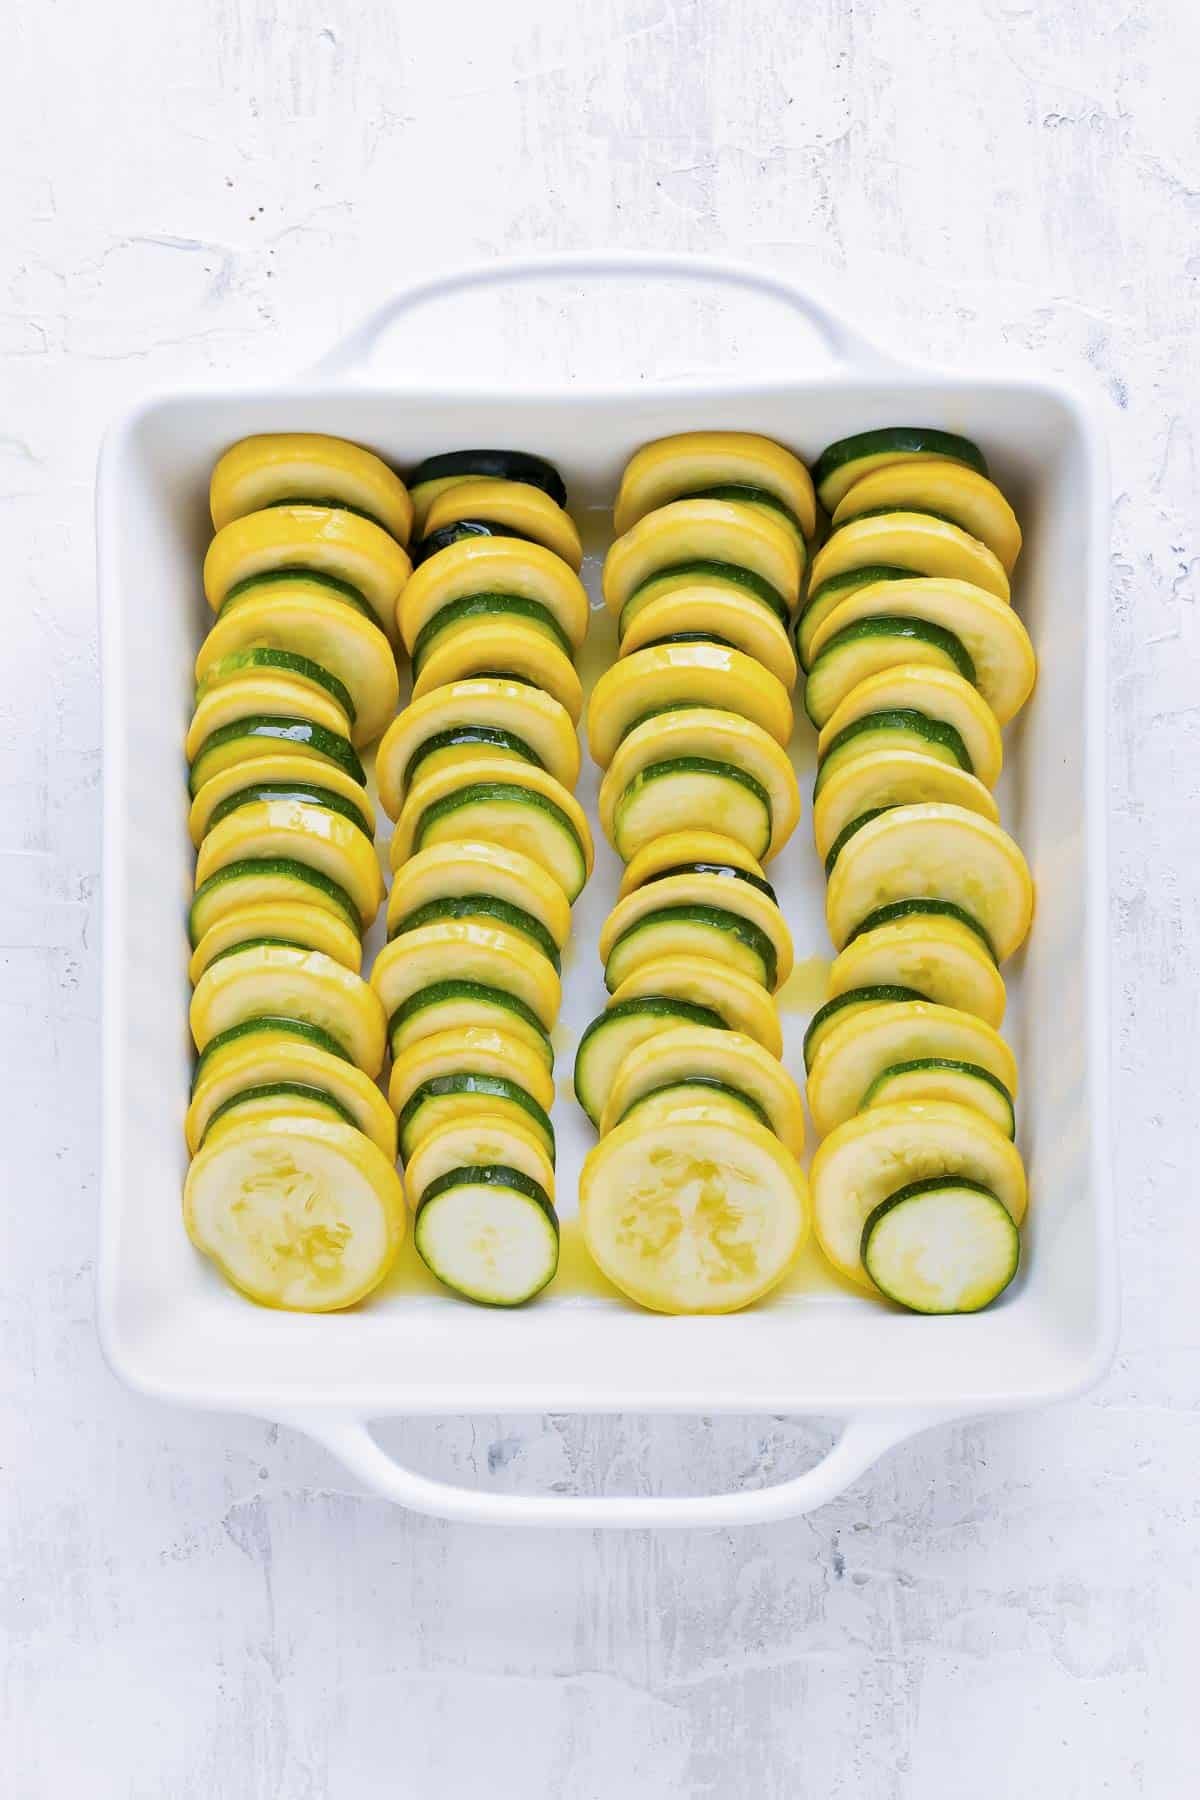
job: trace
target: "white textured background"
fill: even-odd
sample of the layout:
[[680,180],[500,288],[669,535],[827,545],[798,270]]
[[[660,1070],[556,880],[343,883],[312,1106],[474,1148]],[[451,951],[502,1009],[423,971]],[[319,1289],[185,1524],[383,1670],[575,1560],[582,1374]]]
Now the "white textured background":
[[[0,558],[0,1645],[0,1791],[14,1800],[455,1800],[459,1796],[872,1800],[1194,1796],[1200,1757],[1196,1691],[1200,1446],[1196,1054],[1200,652],[1195,606],[1200,178],[1195,87],[1200,45],[1192,0],[518,0],[420,6],[409,0],[44,0],[6,12],[0,79]],[[1096,391],[1114,448],[1112,742],[1115,1162],[1123,1229],[1124,1334],[1113,1376],[1082,1405],[928,1434],[810,1521],[739,1534],[499,1536],[408,1517],[359,1496],[321,1451],[254,1423],[159,1410],[119,1390],[99,1358],[92,1320],[97,1156],[98,705],[90,492],[99,430],[139,387],[189,376],[291,373],[407,273],[479,254],[601,244],[729,251],[809,277],[880,338],[963,368],[1016,349]],[[696,1486],[797,1467],[824,1439],[797,1424],[477,1420],[409,1429],[406,1444],[426,1468],[514,1485]]]

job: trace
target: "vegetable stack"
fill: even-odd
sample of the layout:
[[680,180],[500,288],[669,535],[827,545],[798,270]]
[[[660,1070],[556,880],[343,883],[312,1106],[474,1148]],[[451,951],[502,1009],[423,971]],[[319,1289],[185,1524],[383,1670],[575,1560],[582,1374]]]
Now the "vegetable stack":
[[410,498],[399,478],[371,452],[328,436],[272,433],[243,440],[220,457],[211,481],[212,540],[204,564],[204,588],[216,619],[198,656],[195,712],[187,735],[192,837],[199,853],[190,916],[193,1037],[199,1054],[185,1128],[192,1161],[185,1188],[185,1219],[192,1238],[240,1289],[264,1304],[317,1312],[350,1305],[386,1274],[405,1230],[404,1196],[395,1168],[395,1122],[375,1083],[385,1053],[385,1019],[379,1000],[361,975],[362,936],[378,912],[384,888],[374,844],[374,811],[359,755],[395,711],[394,609],[409,574]]
[[788,635],[817,518],[812,484],[803,463],[779,445],[750,433],[693,433],[647,445],[630,460],[621,483],[603,582],[606,604],[617,616],[619,658],[594,687],[586,719],[591,755],[605,771],[598,800],[602,828],[627,866],[616,905],[600,935],[610,1002],[581,1038],[575,1065],[576,1096],[603,1136],[584,1165],[579,1201],[586,1241],[600,1267],[629,1297],[667,1312],[726,1311],[745,1305],[779,1280],[808,1230],[808,1191],[798,1163],[805,1131],[799,1093],[780,1063],[782,1037],[772,994],[790,972],[791,940],[763,868],[788,839],[800,815],[797,781],[788,756],[796,665]]
[[385,1014],[392,1061],[390,1088],[418,1252],[437,1278],[468,1298],[494,1305],[517,1305],[545,1287],[558,1266],[558,1226],[554,1203],[553,1030],[560,1003],[560,955],[569,930],[572,905],[592,869],[592,845],[586,817],[575,798],[582,691],[574,660],[588,628],[588,600],[578,574],[583,554],[558,471],[536,456],[510,451],[463,451],[434,456],[411,473],[418,565],[398,601],[397,626],[412,660],[413,700],[385,733],[375,764],[381,804],[396,824],[389,855],[394,875],[387,913],[388,939],[370,978]]
[[827,921],[836,951],[829,1001],[812,1020],[805,1042],[809,1108],[822,1142],[812,1165],[814,1221],[825,1255],[849,1280],[923,1312],[971,1312],[995,1299],[1016,1273],[1027,1183],[1014,1138],[1015,1061],[999,1032],[1007,998],[998,966],[1022,944],[1032,916],[1032,883],[1022,852],[1001,827],[993,792],[1002,764],[1001,732],[1033,690],[1036,660],[1025,628],[1011,605],[1010,580],[1022,542],[1017,520],[975,443],[941,431],[892,427],[840,440],[822,454],[813,472],[832,529],[812,563],[810,593],[795,634],[806,677],[805,706],[819,733],[812,829],[827,876]]

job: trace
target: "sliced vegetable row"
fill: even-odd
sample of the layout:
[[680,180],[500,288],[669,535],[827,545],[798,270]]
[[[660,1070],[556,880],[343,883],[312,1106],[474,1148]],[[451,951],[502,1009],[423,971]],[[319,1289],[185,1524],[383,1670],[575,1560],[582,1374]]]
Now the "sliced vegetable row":
[[540,1291],[556,1273],[559,1237],[554,1200],[553,1053],[551,1034],[559,1011],[561,958],[575,901],[592,869],[592,843],[586,818],[574,795],[580,760],[576,729],[583,697],[574,658],[586,635],[589,602],[579,577],[581,547],[558,472],[542,459],[512,451],[463,451],[432,457],[409,475],[417,537],[414,574],[398,599],[397,630],[412,659],[413,698],[378,746],[376,773],[381,803],[395,825],[390,852],[393,880],[387,911],[387,941],[370,979],[385,1018],[391,1059],[390,1088],[418,1252],[438,1280],[467,1298],[493,1305],[516,1305]]
[[809,1107],[822,1142],[811,1165],[817,1237],[832,1264],[857,1284],[922,1312],[973,1312],[996,1298],[1016,1273],[1027,1186],[1015,1138],[1016,1061],[999,1032],[1007,1002],[1000,966],[1023,942],[1032,916],[1032,884],[1022,851],[1001,828],[993,791],[1002,766],[1001,732],[1033,690],[1036,660],[1027,633],[1011,606],[1010,580],[1022,542],[1019,526],[976,444],[944,432],[892,427],[838,441],[815,464],[814,477],[832,529],[812,563],[810,594],[794,633],[806,679],[805,707],[819,732],[812,829],[827,878],[827,920],[836,950],[829,1001],[811,1021],[804,1045]]
[[379,999],[361,975],[362,939],[384,897],[372,805],[360,756],[395,711],[398,689],[393,641],[395,604],[411,572],[407,544],[413,508],[404,485],[378,456],[325,435],[277,434],[245,439],[220,457],[211,480],[212,540],[204,563],[204,587],[216,618],[196,661],[196,704],[186,743],[197,878],[190,913],[192,999],[189,1021],[198,1054],[185,1130],[192,1161],[185,1186],[184,1217],[192,1239],[240,1290],[266,1305],[317,1311],[348,1306],[383,1280],[403,1236],[406,1214],[395,1162],[396,1124],[376,1084],[385,1054],[386,1021]]
[[762,866],[780,851],[799,819],[799,790],[788,753],[796,665],[787,630],[797,607],[817,513],[811,480],[796,456],[768,439],[741,433],[695,433],[647,445],[630,460],[621,484],[603,582],[606,604],[617,615],[619,656],[594,687],[587,714],[588,747],[603,770],[598,809],[604,832],[627,865],[618,901],[600,936],[609,1002],[580,1040],[575,1065],[576,1096],[603,1137],[584,1163],[579,1200],[585,1237],[593,1256],[617,1287],[645,1306],[668,1312],[725,1311],[744,1306],[778,1282],[808,1230],[807,1187],[798,1163],[805,1131],[799,1092],[781,1064],[782,1036],[772,994],[791,972],[792,942]]

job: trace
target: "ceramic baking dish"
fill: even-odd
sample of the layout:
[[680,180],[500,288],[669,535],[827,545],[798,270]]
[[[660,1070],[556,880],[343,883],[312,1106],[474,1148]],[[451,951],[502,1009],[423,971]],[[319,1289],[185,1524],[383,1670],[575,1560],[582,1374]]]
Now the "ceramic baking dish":
[[[1107,1147],[1105,756],[1107,489],[1103,440],[1082,401],[1057,381],[915,368],[873,349],[810,295],[750,268],[686,258],[590,254],[493,265],[425,282],[392,300],[308,379],[291,386],[219,388],[154,397],[120,419],[104,444],[98,479],[99,594],[104,695],[103,1190],[99,1317],[111,1364],[137,1390],[183,1404],[255,1414],[311,1432],[378,1492],[417,1509],[458,1519],[555,1525],[692,1525],[760,1521],[803,1512],[833,1497],[889,1446],[940,1420],[1041,1404],[1079,1393],[1102,1374],[1115,1346],[1116,1275]],[[648,1314],[569,1275],[531,1307],[506,1314],[473,1307],[436,1290],[408,1254],[394,1280],[357,1312],[315,1317],[265,1312],[239,1298],[191,1248],[179,1216],[185,1157],[181,1126],[190,1072],[185,912],[192,876],[181,747],[192,699],[192,661],[209,617],[199,586],[210,465],[228,443],[249,432],[310,429],[362,440],[402,467],[439,448],[492,443],[534,448],[561,466],[588,545],[592,591],[615,487],[626,456],[648,438],[703,427],[745,428],[779,438],[810,459],[833,437],[898,421],[940,426],[978,438],[1026,530],[1015,596],[1041,658],[1037,693],[1008,739],[1001,812],[1029,856],[1039,892],[1035,930],[1012,970],[1007,1028],[1021,1067],[1020,1139],[1033,1194],[1022,1275],[997,1306],[973,1318],[908,1316],[837,1287],[814,1251],[774,1297],[739,1316],[672,1319]],[[509,392],[374,378],[370,358],[385,332],[403,352],[402,314],[485,284],[570,283],[576,301],[609,304],[615,280],[659,283],[665,308],[683,284],[713,284],[793,309],[824,347],[814,374]],[[843,1435],[818,1467],[779,1485],[708,1497],[515,1495],[445,1486],[399,1466],[372,1436],[368,1422],[390,1415],[473,1412],[817,1413],[844,1421]],[[617,887],[616,859],[604,851],[576,918],[565,984],[559,1106],[561,1212],[574,1213],[574,1176],[591,1132],[567,1092],[573,1041],[603,999],[595,938]],[[773,870],[801,958],[828,956],[821,874],[806,820]],[[805,1008],[785,1015],[788,1066],[798,1072]],[[591,669],[613,655],[611,628],[595,613]],[[802,774],[812,771],[812,732],[801,726],[795,752]],[[596,778],[586,761],[580,796],[594,806]]]

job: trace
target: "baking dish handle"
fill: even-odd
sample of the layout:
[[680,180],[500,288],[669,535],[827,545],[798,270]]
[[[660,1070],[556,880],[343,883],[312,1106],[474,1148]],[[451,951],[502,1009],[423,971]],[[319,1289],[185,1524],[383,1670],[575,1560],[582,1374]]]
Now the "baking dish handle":
[[341,378],[370,360],[381,338],[408,313],[427,305],[486,288],[567,280],[586,284],[596,280],[625,279],[687,285],[712,285],[736,289],[777,303],[798,314],[818,335],[828,353],[837,361],[860,371],[895,372],[902,366],[843,321],[826,302],[789,279],[743,262],[690,255],[632,251],[562,253],[505,259],[444,271],[413,283],[384,302],[317,363],[312,373],[320,379]]
[[641,1496],[523,1495],[474,1489],[433,1479],[396,1462],[379,1444],[362,1418],[331,1414],[275,1415],[276,1421],[306,1433],[328,1448],[372,1493],[416,1512],[460,1523],[596,1529],[707,1528],[762,1524],[799,1516],[833,1501],[891,1448],[926,1429],[962,1414],[908,1410],[897,1412],[866,1412],[850,1417],[834,1446],[813,1469],[773,1486],[713,1495]]

